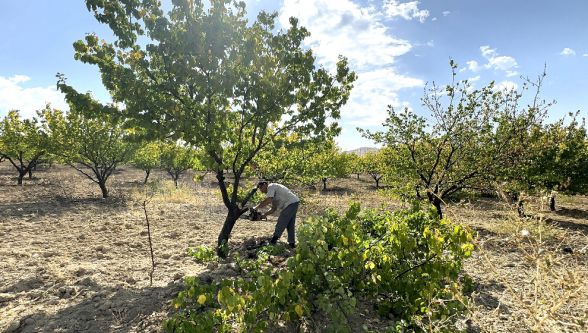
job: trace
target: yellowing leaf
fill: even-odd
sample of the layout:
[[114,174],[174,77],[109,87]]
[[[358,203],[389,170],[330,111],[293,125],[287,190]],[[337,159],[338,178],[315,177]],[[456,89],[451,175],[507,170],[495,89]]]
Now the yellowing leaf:
[[304,312],[303,309],[301,305],[297,304],[294,309],[296,313],[297,313],[299,317],[303,317],[302,316]]
[[203,304],[206,302],[206,296],[203,294],[201,294],[198,298],[197,300],[198,304],[202,305]]

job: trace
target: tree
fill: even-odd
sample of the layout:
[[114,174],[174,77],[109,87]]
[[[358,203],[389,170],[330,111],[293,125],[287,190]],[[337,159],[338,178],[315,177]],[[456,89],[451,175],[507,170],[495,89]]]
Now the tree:
[[161,157],[161,165],[171,177],[174,182],[176,189],[178,186],[179,177],[189,169],[199,169],[198,165],[200,164],[193,148],[184,146],[176,143],[167,143],[162,146]]
[[522,92],[513,90],[498,91],[493,82],[480,89],[475,89],[467,80],[456,81],[457,64],[451,61],[452,75],[452,83],[440,89],[433,83],[432,87],[427,87],[422,101],[430,115],[429,119],[406,108],[402,113],[389,106],[388,111],[389,116],[383,126],[387,128],[387,132],[377,132],[361,131],[365,136],[386,145],[398,153],[396,161],[405,165],[410,174],[411,185],[421,198],[421,191],[425,192],[429,202],[435,206],[441,218],[442,214],[441,203],[450,196],[465,189],[485,189],[493,186],[502,168],[507,164],[520,163],[519,154],[513,154],[512,145],[518,138],[543,119],[547,108],[551,105],[539,99],[540,87],[545,74],[541,75],[535,83],[528,80],[523,90],[535,87],[535,94],[529,106],[521,106]]
[[567,125],[564,118],[554,123],[541,126],[536,126],[530,131],[525,139],[521,141],[519,150],[525,153],[525,162],[512,166],[504,171],[505,179],[512,187],[530,192],[549,191],[549,206],[552,211],[556,209],[556,192],[560,192],[572,194],[588,192],[588,146],[586,130],[584,121],[578,121],[578,113],[570,113],[571,119]]
[[379,184],[385,173],[386,167],[385,150],[379,150],[374,152],[368,152],[361,157],[362,170],[369,175],[375,182],[376,188],[379,188]]
[[[91,35],[74,43],[75,59],[99,66],[103,83],[111,94],[114,101],[124,103],[123,114],[139,125],[163,137],[182,140],[188,144],[202,148],[208,156],[208,168],[215,171],[223,201],[227,209],[227,216],[218,238],[218,255],[226,255],[227,243],[235,222],[245,211],[237,195],[243,173],[254,157],[279,135],[296,132],[303,138],[324,136],[338,128],[338,124],[326,125],[326,119],[339,119],[339,109],[346,102],[356,75],[348,69],[346,59],[340,58],[334,75],[323,68],[316,68],[312,51],[302,47],[302,42],[309,34],[294,18],[290,20],[291,26],[285,31],[276,31],[274,22],[277,14],[260,13],[254,22],[247,22],[244,2],[227,5],[227,1],[213,0],[206,5],[199,1],[173,1],[171,10],[166,14],[157,0],[130,1],[102,0],[86,0],[87,7],[99,22],[107,24],[115,35],[114,43],[100,42],[97,36]],[[232,189],[227,189],[225,169],[232,175]]]
[[360,179],[360,174],[363,173],[362,156],[359,155],[355,153],[349,153],[348,156],[350,172],[353,174],[355,174],[358,180]]
[[157,168],[161,166],[161,152],[162,148],[160,143],[156,142],[146,142],[136,150],[131,162],[135,167],[144,171],[145,173],[144,184],[147,184],[148,179],[152,170]]
[[59,160],[75,169],[100,187],[103,199],[108,197],[107,181],[120,163],[130,160],[134,150],[134,145],[125,141],[126,134],[120,118],[108,116],[109,113],[102,110],[99,117],[92,117],[87,109],[79,109],[86,103],[90,103],[94,106],[89,110],[96,110],[107,108],[92,100],[88,94],[80,95],[75,98],[73,92],[67,92],[66,97],[70,103],[70,111],[66,113],[59,110],[46,109],[41,113],[44,130],[51,135],[51,151]]
[[327,191],[327,181],[330,179],[340,178],[348,176],[350,172],[349,165],[349,159],[347,158],[347,154],[342,153],[338,148],[333,141],[328,142],[315,153],[311,156],[307,168],[303,171],[306,173],[306,177],[314,180],[319,179],[323,184],[323,190]]
[[22,186],[24,176],[28,173],[30,174],[32,169],[38,161],[46,152],[47,135],[40,130],[37,119],[34,117],[31,119],[21,119],[18,111],[11,109],[0,123],[0,157],[9,161],[18,173],[17,184]]

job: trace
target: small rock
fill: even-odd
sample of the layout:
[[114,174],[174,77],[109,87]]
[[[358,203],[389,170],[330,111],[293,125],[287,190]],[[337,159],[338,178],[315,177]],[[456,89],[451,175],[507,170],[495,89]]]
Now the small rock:
[[105,257],[103,253],[99,252],[96,254],[96,257],[99,259],[103,259]]
[[43,257],[47,258],[57,255],[57,253],[52,251],[47,251],[49,252],[44,252],[43,255]]
[[24,322],[25,325],[30,325],[34,324],[35,320],[31,317],[29,317],[25,319]]
[[77,284],[85,286],[91,286],[93,283],[92,279],[89,277],[85,277],[77,282]]
[[137,282],[134,278],[130,277],[126,279],[126,282],[130,284],[135,284]]
[[164,259],[169,259],[171,256],[172,255],[168,253],[164,253],[159,256]]
[[87,274],[88,272],[85,268],[81,267],[83,268],[80,268],[73,273],[78,277],[80,277]]
[[105,247],[102,245],[100,245],[96,247],[95,250],[103,253],[105,252]]
[[173,277],[173,280],[178,280],[183,278],[184,274],[181,272],[176,272]]

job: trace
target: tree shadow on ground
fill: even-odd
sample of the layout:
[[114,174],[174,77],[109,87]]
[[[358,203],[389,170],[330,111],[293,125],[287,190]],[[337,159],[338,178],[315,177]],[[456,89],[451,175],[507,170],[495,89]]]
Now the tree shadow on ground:
[[68,198],[61,196],[57,196],[48,201],[37,201],[13,203],[12,202],[0,204],[0,216],[15,218],[31,218],[49,215],[61,216],[67,213],[83,211],[90,209],[97,209],[102,210],[106,209],[113,212],[125,209],[127,208],[127,203],[125,199],[121,197],[110,197],[106,199],[93,197],[79,198]]
[[582,233],[584,235],[588,236],[588,224],[585,224],[574,222],[570,220],[556,219],[549,217],[548,216],[545,220],[546,222],[556,226],[567,230],[570,231]]
[[473,298],[475,302],[483,307],[488,310],[494,310],[500,308],[501,312],[506,314],[510,313],[509,309],[503,304],[500,301],[495,295],[503,292],[506,288],[503,284],[496,281],[489,281],[484,283],[476,283],[475,286],[476,295]]
[[327,189],[326,190],[321,188],[320,193],[324,195],[337,195],[339,196],[349,194],[353,194],[357,193],[357,190],[352,188],[346,187],[337,186],[333,186],[331,187],[327,187]]
[[583,210],[575,208],[569,208],[561,207],[560,209],[554,212],[555,214],[576,219],[586,220],[588,223],[588,210]]
[[148,287],[140,289],[99,285],[93,281],[85,282],[83,291],[75,295],[61,294],[61,298],[66,299],[71,303],[75,302],[76,298],[83,298],[81,301],[61,309],[55,313],[39,312],[19,319],[18,327],[14,332],[28,333],[33,332],[52,332],[56,331],[75,332],[150,332],[161,331],[162,321],[169,315],[166,304],[181,290],[181,282],[172,282],[163,287]]

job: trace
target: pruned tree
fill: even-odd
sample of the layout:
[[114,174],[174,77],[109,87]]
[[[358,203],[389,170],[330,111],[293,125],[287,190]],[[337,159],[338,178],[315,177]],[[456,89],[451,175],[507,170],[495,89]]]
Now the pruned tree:
[[[98,36],[90,35],[74,44],[75,58],[99,67],[104,85],[110,92],[114,101],[124,103],[123,114],[139,125],[164,137],[182,140],[188,144],[203,148],[208,157],[208,168],[215,171],[223,201],[227,209],[227,216],[218,238],[218,255],[226,255],[228,241],[235,222],[245,211],[237,195],[243,173],[255,156],[277,136],[289,133],[298,133],[302,138],[323,136],[337,129],[337,124],[326,125],[327,118],[337,119],[342,105],[346,102],[356,75],[348,69],[346,60],[341,58],[333,75],[324,68],[316,68],[312,51],[302,46],[303,41],[309,34],[294,18],[290,20],[290,27],[284,31],[276,31],[274,24],[277,14],[260,13],[255,21],[247,22],[244,2],[235,3],[213,0],[208,3],[188,1],[174,1],[169,12],[164,12],[159,1],[153,0],[132,1],[102,0],[86,0],[87,6],[99,22],[107,24],[115,35],[114,43],[100,42]],[[229,171],[232,189],[228,189],[225,170]]]
[[304,171],[307,178],[315,180],[317,179],[321,181],[323,186],[323,191],[327,191],[327,183],[329,179],[343,178],[350,174],[349,160],[347,154],[342,153],[333,141],[323,143],[324,146],[318,148],[316,152],[310,156],[309,161]]
[[34,117],[31,119],[21,119],[18,110],[10,110],[0,123],[0,158],[8,160],[12,166],[16,169],[18,175],[17,182],[18,185],[23,185],[23,179],[26,174],[32,175],[32,169],[40,158],[46,154],[46,150],[48,138],[46,133],[42,132],[38,124],[38,120]]
[[384,177],[386,170],[386,160],[385,151],[381,149],[381,150],[370,152],[365,153],[361,158],[362,171],[366,173],[374,180],[376,188],[379,188],[381,179]]
[[143,183],[146,185],[152,170],[158,168],[162,166],[161,160],[162,148],[161,143],[157,142],[143,142],[140,146],[135,152],[133,157],[131,161],[132,165],[141,170],[145,171],[145,177]]
[[513,144],[518,138],[543,119],[546,110],[551,104],[539,99],[541,84],[545,74],[541,75],[536,82],[527,81],[523,89],[535,88],[535,94],[529,105],[522,105],[522,91],[512,90],[499,91],[492,83],[480,89],[475,89],[468,80],[456,81],[457,64],[451,61],[452,83],[441,89],[434,84],[426,87],[422,102],[429,113],[429,117],[421,116],[407,108],[399,113],[389,105],[387,121],[382,125],[388,129],[384,132],[361,131],[365,136],[386,145],[398,153],[396,161],[403,164],[410,174],[406,179],[412,181],[411,187],[416,189],[418,198],[425,192],[428,201],[435,206],[439,215],[443,217],[441,205],[444,200],[454,194],[465,189],[483,189],[492,187],[505,164],[521,162],[519,154],[513,154]]
[[178,186],[178,181],[181,175],[191,169],[202,169],[199,167],[200,163],[194,148],[185,146],[178,143],[166,143],[161,146],[161,165],[168,173],[174,182],[176,189]]
[[359,155],[354,153],[349,153],[348,156],[350,171],[350,173],[355,174],[357,179],[359,180],[360,179],[360,175],[363,173],[362,156]]
[[[125,141],[126,133],[122,126],[121,119],[111,116],[104,109],[113,107],[102,105],[94,100],[87,94],[81,95],[68,91],[66,97],[70,103],[70,111],[66,113],[59,110],[44,109],[41,114],[44,131],[51,135],[51,152],[61,162],[70,166],[98,185],[103,198],[107,198],[109,194],[106,184],[108,179],[119,165],[132,157],[135,145]],[[87,103],[93,104],[91,109],[79,109]],[[89,111],[100,111],[94,117]]]

